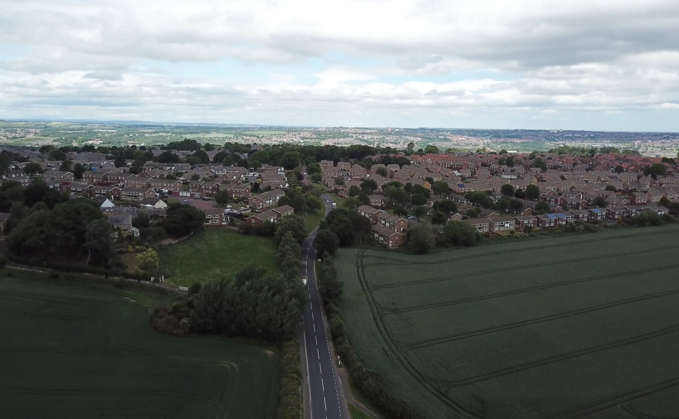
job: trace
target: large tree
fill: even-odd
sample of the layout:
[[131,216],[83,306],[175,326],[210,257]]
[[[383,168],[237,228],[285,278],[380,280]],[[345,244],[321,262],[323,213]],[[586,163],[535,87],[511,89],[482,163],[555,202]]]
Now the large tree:
[[140,274],[150,277],[155,276],[158,272],[160,263],[158,253],[154,250],[150,248],[145,251],[138,254],[136,258],[137,268]]
[[540,195],[540,189],[535,185],[531,184],[526,187],[525,193],[525,197],[530,200],[535,200],[539,199]]

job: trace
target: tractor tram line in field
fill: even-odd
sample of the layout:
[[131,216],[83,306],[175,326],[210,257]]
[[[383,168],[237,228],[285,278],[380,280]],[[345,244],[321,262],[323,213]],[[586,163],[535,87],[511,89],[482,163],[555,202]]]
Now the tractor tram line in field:
[[[584,417],[604,411],[606,417],[647,418],[666,417],[656,411],[671,412],[679,409],[679,368],[675,368],[673,354],[679,347],[679,324],[671,321],[679,315],[679,288],[673,283],[679,263],[673,263],[679,243],[679,229],[674,226],[602,233],[587,240],[571,237],[551,239],[543,245],[509,249],[516,243],[480,248],[451,251],[454,257],[397,255],[379,251],[356,249],[339,254],[340,275],[355,296],[348,307],[370,315],[374,325],[360,325],[361,337],[350,334],[360,354],[370,351],[367,365],[390,378],[390,382],[415,404],[425,393],[434,398],[418,407],[436,417],[447,409],[449,417],[495,418],[500,411],[508,417]],[[564,394],[549,391],[550,383],[570,386]],[[442,270],[454,273],[443,277],[435,275]],[[381,354],[385,361],[374,364]],[[544,405],[530,405],[540,399]],[[379,369],[390,364],[390,371]],[[430,406],[436,399],[441,406]],[[397,363],[402,372],[393,371]],[[382,340],[384,347],[373,340]],[[350,269],[348,254],[353,261]]]
[[584,257],[541,263],[530,264],[518,266],[494,269],[464,274],[460,276],[452,276],[438,277],[426,280],[404,282],[387,285],[379,285],[368,282],[371,286],[371,291],[377,291],[383,289],[411,286],[418,286],[424,284],[439,282],[443,282],[458,279],[465,279],[476,276],[482,276],[495,273],[503,273],[511,271],[519,271],[532,268],[540,268],[550,266],[581,262],[585,262],[607,258],[644,254],[645,253],[655,253],[661,250],[679,249],[679,245],[662,248],[664,249],[652,249],[641,251],[632,251],[593,256]]
[[[436,303],[392,309],[378,303],[375,306],[385,315],[424,310],[474,302],[491,299],[549,289],[587,282],[609,279],[617,277],[653,272],[656,272],[679,268],[679,264],[673,264],[654,268],[649,268],[619,273],[593,276],[586,278],[559,282],[547,285],[537,286],[497,293],[471,298],[453,300]],[[459,279],[450,277],[450,279]],[[376,290],[372,289],[373,293]]]

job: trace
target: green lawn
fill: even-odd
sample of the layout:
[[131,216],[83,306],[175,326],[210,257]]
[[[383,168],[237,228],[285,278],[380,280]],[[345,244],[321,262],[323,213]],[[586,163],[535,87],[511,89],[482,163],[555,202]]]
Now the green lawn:
[[188,239],[172,245],[159,247],[158,252],[160,259],[160,271],[166,275],[169,282],[187,287],[196,281],[204,282],[223,274],[228,275],[233,274],[248,264],[255,264],[270,271],[278,270],[277,246],[273,239],[254,236],[248,236],[218,227],[219,228],[207,228],[202,232]]
[[[278,377],[278,360],[268,348],[234,340],[202,337],[174,337],[157,333],[150,328],[147,304],[153,304],[154,296],[135,287],[127,296],[108,283],[99,287],[74,285],[74,281],[20,278],[21,272],[8,279],[3,273],[0,279],[0,406],[1,417],[9,418],[69,418],[78,417],[123,418],[274,418],[277,403]],[[147,301],[142,305],[135,299],[143,293]]]
[[669,417],[679,411],[679,368],[676,363],[676,353],[679,348],[679,283],[677,279],[679,243],[679,225],[670,225],[493,245],[447,251],[424,256],[360,249],[340,249],[335,260],[345,290],[341,306],[349,338],[367,367],[376,370],[394,392],[429,417],[488,417],[531,418],[584,416],[602,418]]

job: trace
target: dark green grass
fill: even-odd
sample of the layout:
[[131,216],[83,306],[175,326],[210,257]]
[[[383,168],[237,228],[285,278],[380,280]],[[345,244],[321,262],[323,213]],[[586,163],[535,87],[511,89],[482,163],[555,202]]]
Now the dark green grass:
[[342,306],[350,339],[369,368],[377,370],[400,396],[410,401],[430,417],[534,417],[571,416],[577,413],[602,417],[662,416],[679,409],[679,367],[674,360],[679,346],[679,227],[633,229],[449,251],[422,257],[361,249],[341,250],[336,261],[345,289]]
[[275,416],[278,366],[275,356],[265,348],[216,338],[174,337],[158,334],[150,328],[147,308],[132,299],[144,293],[150,302],[155,299],[143,290],[132,290],[128,298],[115,291],[39,280],[15,278],[0,277],[0,404],[0,418],[62,418],[85,417],[112,418],[266,418]]
[[273,239],[245,235],[232,231],[219,228],[208,229],[188,239],[172,245],[160,247],[158,251],[160,258],[160,270],[167,275],[170,282],[187,287],[196,281],[204,282],[223,274],[228,275],[235,273],[248,264],[255,264],[270,271],[278,270],[277,247]]

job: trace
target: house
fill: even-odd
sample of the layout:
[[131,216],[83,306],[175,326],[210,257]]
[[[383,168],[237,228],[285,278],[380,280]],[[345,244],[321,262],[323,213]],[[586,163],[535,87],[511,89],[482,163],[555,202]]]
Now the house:
[[515,229],[519,231],[524,231],[527,229],[531,229],[536,227],[536,217],[523,215],[514,217],[515,225]]
[[104,196],[113,199],[120,199],[121,193],[119,187],[113,186],[101,186],[93,185],[93,191],[96,196]]
[[109,213],[108,220],[112,227],[114,231],[112,233],[113,237],[118,237],[118,230],[122,231],[123,235],[134,235],[134,231],[132,231],[132,216],[129,214],[124,214],[115,212],[117,213]]
[[490,230],[490,223],[489,219],[485,218],[473,218],[475,219],[470,219],[464,220],[462,221],[469,224],[476,229],[477,232],[482,233],[488,233]]
[[536,226],[541,229],[548,229],[555,228],[558,222],[557,217],[553,214],[548,214],[544,215],[540,215],[536,216]]
[[63,182],[60,188],[61,192],[64,192],[70,195],[80,195],[88,197],[94,197],[94,186],[90,185],[86,183],[78,182]]
[[205,215],[204,224],[207,225],[222,225],[223,221],[224,214],[220,208],[211,208],[205,209],[203,211]]
[[149,206],[153,208],[159,209],[163,209],[168,207],[168,206],[164,201],[159,198],[155,197],[150,197],[152,198],[145,198],[141,200],[141,204],[145,206]]
[[226,190],[229,195],[229,199],[237,201],[246,200],[251,197],[251,188],[249,184],[229,184],[224,186],[223,184],[222,189]]
[[282,205],[284,206],[277,207],[270,210],[274,212],[279,215],[278,216],[276,220],[277,221],[284,216],[294,214],[294,208],[288,205]]
[[633,192],[629,194],[630,200],[630,204],[633,205],[644,205],[648,203],[648,194],[643,192]]
[[504,231],[515,230],[515,219],[512,217],[494,217],[490,218],[487,218],[489,222],[489,232],[500,232]]
[[371,206],[378,208],[382,208],[387,205],[388,200],[385,196],[376,194],[373,194],[368,196],[369,200]]
[[264,208],[275,206],[277,205],[279,199],[286,194],[282,191],[277,189],[277,190],[268,191],[256,196],[251,196],[248,200],[248,206],[255,210],[260,210]]
[[115,204],[107,198],[104,196],[99,196],[95,197],[95,201],[99,206],[101,211],[103,212],[108,211],[114,208]]
[[388,228],[397,232],[405,233],[408,228],[408,224],[407,219],[394,215],[382,212],[382,213],[376,215],[376,222],[377,224]]
[[377,223],[377,216],[380,214],[384,214],[384,211],[372,207],[367,205],[363,205],[357,208],[360,215],[367,218],[371,221],[372,225]]
[[574,221],[587,222],[589,221],[589,212],[588,210],[581,209],[579,210],[575,210],[569,212],[573,216],[574,220]]
[[627,210],[623,207],[612,207],[612,206],[605,209],[605,217],[613,220],[617,220],[618,218],[622,218],[627,216]]
[[70,172],[62,171],[47,170],[43,173],[43,177],[45,181],[52,180],[57,180],[63,182],[72,182],[74,179],[74,174]]
[[120,189],[121,199],[125,200],[136,201],[141,201],[147,198],[152,198],[156,196],[154,189],[132,188],[125,187]]
[[588,210],[589,216],[589,221],[592,222],[599,222],[603,221],[605,214],[604,210],[597,208],[593,208]]
[[389,248],[396,248],[401,246],[405,244],[406,240],[406,234],[398,232],[381,225],[374,225],[371,230],[372,236],[375,240],[382,244],[384,244]]
[[279,214],[275,212],[270,210],[266,210],[261,212],[262,213],[255,214],[247,218],[245,221],[248,225],[255,227],[261,226],[264,222],[268,221],[274,224],[278,218]]
[[169,192],[179,192],[183,190],[183,185],[180,180],[162,179],[151,179],[149,182],[149,186],[154,189],[166,190]]

